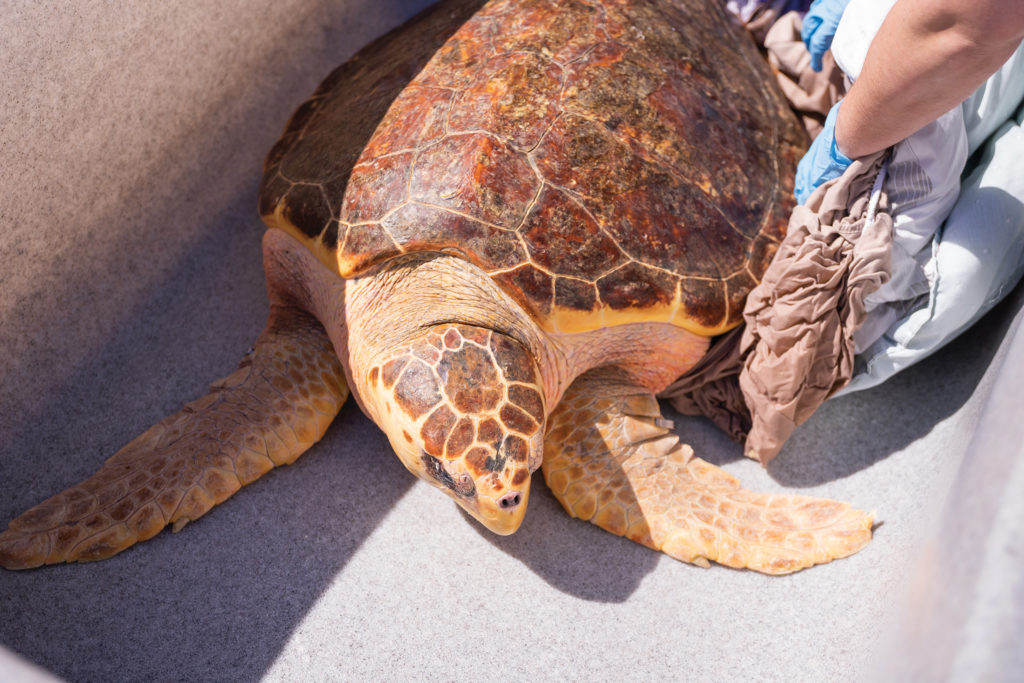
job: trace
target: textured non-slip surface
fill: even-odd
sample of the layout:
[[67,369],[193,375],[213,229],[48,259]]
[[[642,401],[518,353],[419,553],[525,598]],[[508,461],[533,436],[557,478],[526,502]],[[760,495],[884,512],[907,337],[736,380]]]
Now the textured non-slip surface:
[[[704,571],[567,517],[537,475],[525,523],[513,537],[495,537],[403,469],[380,432],[349,403],[322,442],[293,465],[270,473],[176,535],[165,532],[109,561],[0,574],[0,645],[26,661],[68,680],[189,680],[466,679],[485,675],[543,679],[868,680],[897,671],[963,679],[1011,680],[1023,663],[1014,638],[1024,624],[1020,392],[1024,347],[1020,289],[963,338],[879,388],[828,402],[794,437],[767,470],[741,458],[740,448],[703,420],[677,419],[678,431],[700,456],[727,469],[751,489],[827,496],[877,511],[876,539],[854,557],[778,579],[716,566]],[[0,118],[0,523],[91,473],[108,455],[230,372],[263,328],[266,308],[255,203],[262,159],[292,110],[336,64],[421,6],[399,1],[228,2],[151,5],[18,3],[5,10],[0,51],[4,74]],[[34,675],[21,667],[2,654],[0,677]]]

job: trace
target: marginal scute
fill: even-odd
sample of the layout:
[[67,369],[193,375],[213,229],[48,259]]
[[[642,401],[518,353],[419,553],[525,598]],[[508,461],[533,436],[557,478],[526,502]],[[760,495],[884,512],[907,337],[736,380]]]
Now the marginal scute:
[[739,322],[740,321],[747,294],[757,283],[748,271],[741,271],[726,280],[724,284],[728,303],[729,317],[729,322]]
[[356,273],[389,258],[396,256],[400,253],[399,248],[383,228],[376,224],[361,224],[349,226],[346,230],[343,247],[338,253],[338,268],[343,276]]
[[[767,268],[778,249],[781,236],[765,233],[764,233],[753,239],[749,248],[750,252],[749,262],[752,273],[760,277]],[[784,235],[785,230],[782,228],[779,234]]]
[[671,305],[679,278],[669,272],[652,268],[633,262],[600,279],[597,284],[602,301],[612,309],[645,309],[659,306],[663,307]]
[[331,253],[334,253],[338,246],[339,236],[344,237],[338,233],[342,225],[337,221],[331,221],[320,236],[321,245]]
[[258,203],[258,209],[261,216],[268,216],[272,214],[280,203],[288,191],[293,185],[275,172],[271,174],[265,174],[260,191]]
[[509,294],[529,311],[540,317],[545,316],[551,312],[553,299],[553,280],[549,274],[528,263],[512,270],[501,272],[492,276],[495,280],[504,287]]
[[597,291],[595,285],[589,282],[566,277],[558,277],[555,282],[554,305],[559,308],[577,311],[589,312],[594,311],[597,304]]
[[309,237],[315,237],[319,235],[331,219],[331,212],[322,188],[316,185],[298,184],[291,187],[283,199],[283,216],[290,224],[299,228]]
[[[696,278],[683,278],[680,284],[686,317],[708,328],[723,327],[725,312],[720,302],[725,300],[725,286],[722,281]],[[742,307],[733,313],[741,319],[742,315]]]

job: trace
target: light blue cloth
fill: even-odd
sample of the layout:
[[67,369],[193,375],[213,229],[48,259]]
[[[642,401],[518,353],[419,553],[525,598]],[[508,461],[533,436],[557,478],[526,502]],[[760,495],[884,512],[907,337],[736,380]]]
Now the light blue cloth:
[[[871,387],[933,353],[958,335],[1002,298],[1021,277],[1024,243],[1024,132],[1020,129],[1021,102],[1024,97],[1024,45],[967,100],[895,146],[884,188],[888,195],[893,216],[892,279],[865,299],[867,318],[854,337],[858,355],[853,380],[842,393]],[[896,0],[849,0],[831,46],[837,65],[853,82],[859,77],[870,43]]]
[[985,145],[975,169],[963,182],[960,197],[942,228],[935,236],[929,250],[928,273],[931,286],[927,295],[858,356],[854,377],[842,393],[869,388],[928,356],[960,334],[1009,293],[1024,273],[1024,126],[1023,107],[1013,119],[1002,126]]

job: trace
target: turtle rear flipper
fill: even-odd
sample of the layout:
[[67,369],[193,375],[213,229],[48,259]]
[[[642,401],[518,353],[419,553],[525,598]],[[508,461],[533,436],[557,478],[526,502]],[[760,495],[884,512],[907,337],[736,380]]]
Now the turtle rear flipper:
[[770,574],[784,574],[853,554],[870,541],[873,516],[843,503],[801,496],[760,494],[744,490],[733,476],[699,458],[670,431],[671,423],[662,418],[655,396],[632,385],[615,370],[607,369],[586,373],[573,384],[549,419],[543,466],[546,482],[569,514],[679,559],[706,567],[710,560],[735,568],[748,568]]
[[235,372],[211,385],[211,392],[158,423],[114,454],[95,475],[21,514],[0,536],[0,565],[13,570],[55,563],[104,559],[154,535],[171,523],[175,532],[275,466],[291,463],[322,436],[349,394],[344,372],[325,331],[314,317],[293,307],[273,306],[268,326]]

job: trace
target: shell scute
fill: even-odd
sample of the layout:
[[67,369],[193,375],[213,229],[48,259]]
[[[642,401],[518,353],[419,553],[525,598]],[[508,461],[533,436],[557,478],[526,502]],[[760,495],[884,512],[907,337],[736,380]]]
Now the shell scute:
[[442,138],[446,133],[445,123],[453,95],[452,89],[422,85],[411,85],[401,92],[394,101],[361,155],[361,159],[373,159],[400,151],[418,148]]
[[573,114],[566,114],[557,121],[532,155],[539,172],[546,182],[570,191],[581,197],[588,210],[601,221],[606,221],[615,207],[620,194],[643,182],[652,170],[649,164],[625,142],[617,139],[608,125]]
[[687,317],[698,321],[705,326],[711,328],[721,325],[723,321],[731,312],[719,303],[726,300],[726,288],[723,281],[716,279],[703,279],[694,277],[692,278],[682,278],[680,282],[680,298]]
[[554,297],[554,280],[551,275],[528,263],[511,270],[498,272],[492,276],[517,302],[536,315],[543,316],[550,314]]
[[621,310],[641,309],[656,307],[669,307],[673,302],[680,277],[669,272],[633,262],[599,279],[597,285],[602,301],[612,309]]
[[408,196],[409,176],[414,155],[412,151],[375,158],[360,166],[359,172],[353,174],[343,195],[344,199],[339,218],[346,223],[356,223],[379,221],[397,205],[405,202]]
[[482,67],[477,81],[456,96],[456,102],[448,121],[448,128],[451,133],[478,130],[484,130],[520,149],[528,149],[536,145],[557,114],[562,81],[561,69],[541,56],[529,54],[495,56]]
[[347,270],[354,272],[362,271],[383,260],[399,255],[402,251],[386,231],[377,223],[346,226],[344,238],[340,240],[339,253],[339,266]]
[[607,229],[636,261],[678,272],[678,264],[687,263],[685,274],[709,277],[720,277],[743,267],[748,241],[739,234],[699,189],[667,174],[648,176],[644,185],[624,193],[608,222]]
[[456,253],[488,271],[513,267],[524,262],[527,255],[515,233],[435,207],[414,203],[409,203],[399,208],[382,221],[382,226],[395,242],[404,245],[407,250],[415,251],[419,249],[441,250]]
[[472,133],[461,135],[452,135],[420,152],[416,159],[410,183],[410,195],[413,200],[451,210],[503,228],[514,229],[520,224],[540,185],[525,156],[499,140],[483,134]]
[[531,51],[549,58],[554,64],[565,64],[582,56],[602,37],[602,30],[597,18],[601,10],[596,6],[575,0],[566,0],[560,3],[561,11],[550,12],[550,4],[544,0],[527,0],[523,2],[511,3],[489,3],[488,7],[505,5],[505,12],[515,11],[516,21],[510,21],[494,38],[495,50],[500,53]]
[[320,185],[296,184],[289,189],[282,200],[282,214],[292,225],[301,226],[307,236],[314,237],[320,234],[332,218],[330,207]]
[[593,281],[602,274],[624,263],[627,259],[614,240],[600,228],[596,220],[585,211],[582,206],[568,197],[564,192],[548,187],[542,191],[522,230],[526,245],[533,262],[550,273],[574,276]]
[[566,277],[559,277],[555,282],[554,305],[571,311],[586,312],[594,312],[598,303],[597,289],[593,283]]

